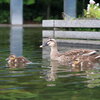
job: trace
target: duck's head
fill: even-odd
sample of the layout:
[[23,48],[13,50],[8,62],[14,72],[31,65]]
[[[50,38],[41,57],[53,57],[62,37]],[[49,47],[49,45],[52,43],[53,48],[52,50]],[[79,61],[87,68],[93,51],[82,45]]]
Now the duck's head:
[[41,48],[47,46],[53,47],[57,46],[57,43],[55,39],[49,39],[46,41],[47,42],[40,46]]
[[78,58],[74,60],[72,64],[73,68],[74,67],[80,64],[80,58],[79,60]]
[[13,54],[12,54],[5,60],[9,61],[7,60],[13,60],[17,57]]

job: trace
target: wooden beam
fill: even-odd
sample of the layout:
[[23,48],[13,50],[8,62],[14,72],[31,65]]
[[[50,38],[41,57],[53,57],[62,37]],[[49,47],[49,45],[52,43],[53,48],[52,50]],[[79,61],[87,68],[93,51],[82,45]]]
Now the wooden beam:
[[42,25],[44,27],[60,27],[73,28],[100,28],[100,20],[81,20],[75,19],[77,20],[43,20]]
[[63,38],[74,38],[79,39],[77,38],[82,39],[100,39],[100,32],[96,32],[82,31],[57,31],[47,30],[43,30],[43,37],[50,37]]

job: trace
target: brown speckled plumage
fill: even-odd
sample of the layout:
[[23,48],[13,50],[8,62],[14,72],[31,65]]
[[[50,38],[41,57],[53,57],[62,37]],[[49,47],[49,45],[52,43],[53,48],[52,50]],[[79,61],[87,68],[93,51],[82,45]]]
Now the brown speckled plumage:
[[13,54],[11,55],[6,59],[8,62],[8,66],[11,67],[15,68],[18,67],[24,67],[26,64],[31,63],[33,63],[26,58],[22,56],[18,57],[17,57]]
[[[51,50],[50,55],[51,60],[56,60],[62,63],[65,63],[69,65],[72,65],[73,63],[77,58],[80,59],[80,62],[85,60],[87,57],[87,61],[91,62],[90,61],[92,62],[94,59],[96,61],[95,57],[97,56],[99,55],[97,55],[95,50],[83,49],[78,49],[70,50],[66,52],[62,53],[58,52],[57,45],[57,43],[55,39],[48,39],[46,43],[40,46],[41,47],[42,47],[46,45],[50,46]],[[91,58],[92,56],[92,60]]]
[[86,66],[90,67],[91,66],[95,66],[95,64],[100,63],[100,55],[95,55],[97,54],[91,56],[90,54],[90,56],[84,55],[76,57],[76,60],[75,58],[72,64],[73,67],[78,66],[85,67]]

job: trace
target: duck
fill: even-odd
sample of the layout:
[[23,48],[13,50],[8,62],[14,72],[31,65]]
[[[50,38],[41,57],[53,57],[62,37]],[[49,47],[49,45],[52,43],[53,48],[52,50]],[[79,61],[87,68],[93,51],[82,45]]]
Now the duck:
[[55,39],[49,38],[45,43],[40,46],[40,48],[42,48],[46,46],[49,46],[51,48],[50,55],[50,59],[52,60],[56,60],[62,63],[65,63],[69,65],[72,65],[73,61],[77,59],[77,57],[79,57],[83,55],[85,56],[85,55],[89,57],[89,56],[93,56],[94,57],[93,55],[97,55],[97,51],[96,50],[84,49],[75,49],[71,50],[61,53],[58,51],[57,41]]
[[31,64],[33,63],[26,58],[22,56],[16,57],[16,55],[12,54],[6,59],[9,67],[15,67],[13,68],[18,67],[25,66],[27,64]]
[[[93,66],[91,67],[98,65],[100,62],[100,55],[91,55],[93,56],[89,55],[91,56],[83,55],[81,56],[79,56],[75,59],[74,60],[72,64],[73,67],[79,66],[81,67],[85,67],[85,66],[89,67]],[[99,66],[100,66],[100,65],[99,64]]]

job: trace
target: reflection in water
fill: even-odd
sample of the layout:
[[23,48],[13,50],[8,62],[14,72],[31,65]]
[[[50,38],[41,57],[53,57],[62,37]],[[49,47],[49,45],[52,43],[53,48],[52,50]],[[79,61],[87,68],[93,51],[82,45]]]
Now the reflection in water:
[[49,81],[55,81],[59,76],[60,78],[60,76],[56,74],[66,72],[71,72],[71,68],[67,66],[60,65],[58,61],[52,61],[54,60],[50,61],[50,68],[51,69],[47,70],[46,76],[46,80]]
[[[74,85],[73,86],[77,85],[84,84],[83,86],[85,86],[89,88],[94,88],[98,86],[100,86],[100,64],[99,67],[96,68],[96,66],[94,67],[90,67],[92,68],[85,66],[82,68],[78,66],[77,67],[67,66],[59,64],[59,62],[55,61],[50,61],[50,64],[48,70],[44,70],[44,72],[43,72],[45,76],[46,77],[42,77],[48,82],[47,85],[47,86],[54,87],[55,85],[55,88],[58,84],[61,85],[61,83],[66,85],[68,86],[72,85],[70,86]],[[64,80],[64,83],[62,82],[59,84],[58,80],[61,80],[61,78],[63,82]]]
[[13,27],[11,27],[10,38],[10,52],[11,54],[15,54],[17,56],[22,56],[23,48],[23,27],[21,27],[17,26],[19,27],[15,26]]
[[57,72],[59,68],[58,65],[57,61],[51,61],[50,64],[51,68],[50,69],[47,73],[47,81],[55,81],[55,80],[57,77]]
[[[66,100],[66,98],[69,100],[100,100],[100,68],[96,68],[83,71],[81,69],[80,70],[78,66],[74,68],[74,67],[60,65],[59,63],[55,62],[49,62],[47,58],[45,59],[41,59],[41,49],[39,49],[39,44],[40,46],[39,40],[41,43],[41,29],[40,31],[38,27],[36,30],[33,28],[24,28],[24,44],[23,55],[29,59],[33,62],[35,62],[35,63],[24,68],[13,68],[15,69],[9,68],[5,68],[6,61],[4,60],[8,57],[9,53],[9,49],[8,38],[9,40],[8,31],[10,30],[3,28],[0,30],[0,32],[4,34],[1,34],[0,37],[1,37],[0,42],[0,100],[47,100],[47,98],[50,100]],[[64,48],[60,48],[63,49],[60,51],[64,51],[65,50],[65,46]],[[50,54],[46,54],[46,58],[48,55]],[[71,49],[69,48],[67,47],[67,49]],[[70,69],[75,68],[72,70]],[[6,29],[6,33],[5,31]]]
[[[50,61],[50,66],[49,71],[48,69],[46,73],[45,71],[46,78],[45,76],[46,81],[55,81],[60,78],[65,78],[74,77],[78,77],[83,78],[88,80],[86,81],[84,81],[82,82],[87,84],[87,87],[92,88],[96,86],[100,86],[99,82],[100,82],[100,80],[99,81],[98,77],[100,78],[99,73],[99,69],[98,68],[100,67],[92,66],[91,67],[85,66],[82,68],[82,66],[75,66],[77,67],[70,66],[60,65],[59,62],[55,61]],[[47,85],[47,86],[51,86],[49,85],[51,84]],[[54,86],[57,84],[53,85]]]
[[6,65],[10,68],[24,68],[28,65],[22,63],[14,64],[11,63]]

